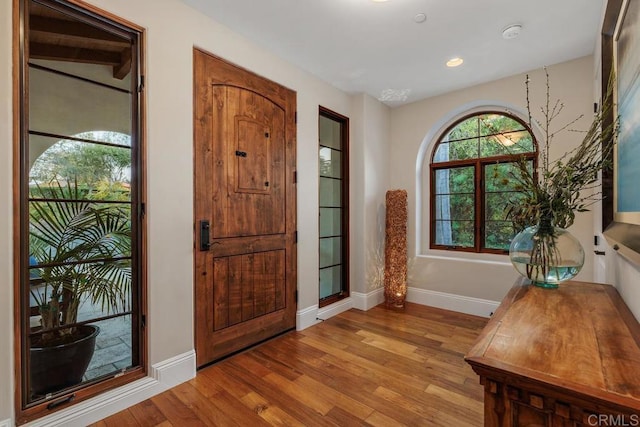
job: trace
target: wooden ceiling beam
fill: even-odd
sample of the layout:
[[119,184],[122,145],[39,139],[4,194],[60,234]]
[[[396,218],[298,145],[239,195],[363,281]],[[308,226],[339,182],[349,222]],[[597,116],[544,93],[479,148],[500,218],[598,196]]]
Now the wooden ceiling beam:
[[114,66],[121,66],[121,54],[117,52],[92,49],[77,48],[65,46],[45,44],[46,43],[30,43],[29,48],[30,58],[37,59],[52,60],[72,62],[87,63]]
[[122,49],[130,46],[130,41],[101,29],[78,21],[72,21],[32,15],[29,23],[31,37],[44,38],[50,37],[58,41],[62,41],[67,40],[71,43],[75,44],[84,42],[85,43],[97,42],[104,48],[110,47],[114,49]]
[[131,49],[126,49],[120,54],[121,59],[119,65],[114,65],[113,70],[113,77],[120,80],[124,79],[129,73],[131,69],[132,61]]
[[34,15],[30,15],[30,57],[37,59],[42,59],[95,64],[113,66],[113,77],[122,80],[131,70],[131,44],[130,40],[117,36],[97,27],[81,22]]

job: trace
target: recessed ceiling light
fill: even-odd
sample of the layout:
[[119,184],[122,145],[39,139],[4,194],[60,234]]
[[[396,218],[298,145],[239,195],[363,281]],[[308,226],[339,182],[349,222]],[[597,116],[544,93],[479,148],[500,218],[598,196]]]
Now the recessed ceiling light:
[[457,67],[461,65],[464,61],[463,59],[459,57],[454,57],[456,58],[451,58],[451,59],[447,61],[446,65],[448,66],[446,67]]
[[514,24],[507,26],[502,32],[502,37],[505,39],[512,39],[518,37],[520,34],[522,29],[522,25],[518,24]]
[[427,18],[425,13],[418,13],[413,18],[416,23],[421,23],[425,22]]

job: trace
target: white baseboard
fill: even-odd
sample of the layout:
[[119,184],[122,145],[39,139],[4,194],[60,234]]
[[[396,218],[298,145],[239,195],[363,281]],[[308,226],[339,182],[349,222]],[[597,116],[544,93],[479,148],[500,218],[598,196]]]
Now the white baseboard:
[[[148,377],[107,392],[95,397],[34,421],[25,425],[32,427],[58,426],[71,427],[82,427],[100,420],[149,398],[179,384],[195,377],[196,367],[195,350],[191,351],[156,364],[152,366]],[[0,427],[5,427],[1,423]]]
[[296,316],[296,330],[300,331],[316,324],[320,322],[318,318],[318,312],[319,306],[316,304],[307,308],[297,311]]
[[7,420],[0,421],[0,427],[10,427],[12,426],[12,422],[11,419],[7,419]]
[[339,301],[335,303],[320,309],[318,305],[314,305],[297,312],[296,325],[296,330],[303,330],[320,322],[318,321],[325,320],[353,308],[366,311],[383,302],[384,300],[384,292],[383,287],[367,293],[351,292],[350,297]]
[[320,309],[318,305],[314,305],[297,312],[296,325],[296,330],[302,330],[314,325],[320,321],[325,320],[353,308],[366,311],[384,301],[384,293],[382,287],[366,294],[355,292],[351,292],[351,296],[335,303]]
[[158,363],[152,366],[152,372],[153,376],[157,381],[168,389],[180,384],[196,376],[196,354],[194,349],[188,352],[174,357]]
[[435,291],[409,287],[407,294],[407,301],[428,306],[450,310],[483,317],[488,317],[496,310],[500,303],[495,301],[487,300]]
[[351,292],[351,297],[353,300],[353,307],[360,310],[367,311],[372,308],[384,302],[384,288],[379,288],[367,293]]
[[351,297],[341,300],[328,306],[318,309],[317,316],[318,319],[325,320],[339,314],[352,308],[353,308],[353,301]]
[[[484,317],[488,317],[499,307],[499,302],[441,292],[408,287],[407,301],[415,303]],[[305,329],[331,317],[353,308],[366,311],[384,302],[384,289],[380,288],[368,293],[351,292],[350,297],[320,309],[317,304],[297,312],[296,329],[301,330]]]

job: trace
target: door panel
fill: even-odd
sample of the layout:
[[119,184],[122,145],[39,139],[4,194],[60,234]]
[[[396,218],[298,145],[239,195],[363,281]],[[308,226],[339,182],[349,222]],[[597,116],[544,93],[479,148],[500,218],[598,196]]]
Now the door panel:
[[[213,89],[219,118],[214,123],[213,152],[217,162],[213,179],[218,188],[214,189],[216,195],[213,208],[217,219],[212,225],[212,237],[219,238],[275,234],[285,233],[284,209],[285,205],[284,183],[285,167],[285,153],[284,134],[285,120],[284,111],[268,99],[252,91],[240,88],[214,84]],[[255,212],[265,212],[270,214],[257,216]]]
[[285,250],[216,258],[213,259],[214,289],[214,330],[219,330],[285,308],[284,260]]
[[255,193],[262,194],[269,193],[270,160],[270,128],[265,126],[263,123],[243,117],[236,116],[236,156],[235,169],[236,193]]
[[195,170],[194,185],[195,225],[207,220],[210,225],[210,247],[198,240],[204,235],[196,230],[195,257],[196,353],[199,367],[279,333],[295,327],[296,248],[295,243],[295,93],[276,84],[196,49],[194,54],[195,76]]

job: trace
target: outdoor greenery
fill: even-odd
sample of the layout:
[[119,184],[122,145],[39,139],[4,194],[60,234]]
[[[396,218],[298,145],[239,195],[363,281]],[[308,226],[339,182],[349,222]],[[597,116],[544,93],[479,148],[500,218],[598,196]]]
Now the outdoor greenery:
[[31,202],[30,207],[30,253],[38,262],[37,275],[42,284],[31,287],[31,293],[41,316],[42,341],[48,341],[74,334],[74,327],[59,329],[63,325],[76,324],[79,306],[87,299],[94,304],[99,304],[105,311],[113,310],[126,305],[131,283],[131,230],[129,216],[124,210],[116,206],[83,201],[81,191],[70,183],[49,188],[46,192],[51,197],[48,201]]
[[[524,197],[517,189],[515,183],[509,178],[518,170],[518,166],[514,162],[506,163],[494,164],[486,165],[484,169],[485,197],[485,245],[487,248],[508,250],[511,240],[518,230],[514,228],[513,223],[507,217],[508,208],[510,204],[518,200],[522,200]],[[533,170],[533,160],[526,160],[525,165],[529,170]]]
[[98,200],[123,200],[128,195],[131,169],[131,161],[130,136],[114,132],[95,131],[79,134],[74,137],[78,138],[99,141],[120,146],[104,145],[72,140],[62,140],[49,147],[35,162],[30,171],[30,180],[43,184],[55,181],[64,182],[76,182],[78,187],[87,191],[87,197]]
[[123,147],[68,140],[59,141],[43,153],[35,162],[30,172],[29,205],[30,228],[29,251],[31,259],[31,297],[39,311],[41,328],[33,345],[64,340],[75,333],[74,325],[78,320],[78,309],[85,301],[100,307],[105,313],[113,313],[126,308],[130,301],[131,275],[131,222],[130,189],[131,155],[128,136],[111,132],[91,132],[75,136],[83,139],[98,140]]

